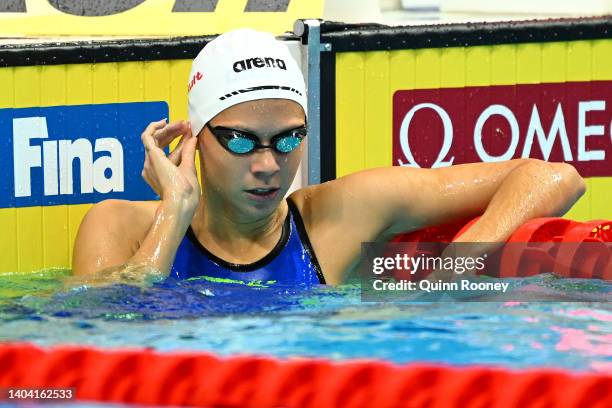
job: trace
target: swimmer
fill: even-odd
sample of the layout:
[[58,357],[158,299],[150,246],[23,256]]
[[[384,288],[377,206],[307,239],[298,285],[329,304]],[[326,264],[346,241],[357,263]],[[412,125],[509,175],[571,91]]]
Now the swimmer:
[[[493,163],[466,164],[436,169],[393,167],[365,170],[321,184],[308,186],[285,196],[297,172],[307,136],[306,93],[303,75],[284,44],[269,34],[241,28],[224,34],[207,44],[193,62],[188,84],[189,120],[167,123],[165,119],[148,124],[141,137],[146,152],[142,175],[161,200],[154,202],[107,200],[94,205],[82,221],[74,246],[73,273],[79,277],[102,277],[110,281],[138,281],[150,277],[187,278],[201,276],[232,280],[276,282],[291,285],[340,284],[360,266],[361,242],[388,241],[397,234],[482,214],[481,218],[459,239],[464,242],[502,243],[521,225],[534,217],[557,216],[567,211],[585,190],[585,183],[571,165],[524,159]],[[163,149],[180,136],[180,142],[168,156]],[[200,154],[200,181],[196,173],[195,154]]]

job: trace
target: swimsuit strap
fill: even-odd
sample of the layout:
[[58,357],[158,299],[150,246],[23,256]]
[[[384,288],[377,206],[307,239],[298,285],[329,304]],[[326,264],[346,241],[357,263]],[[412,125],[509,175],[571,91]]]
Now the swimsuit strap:
[[321,284],[326,284],[325,278],[314,250],[312,246],[304,225],[303,220],[299,211],[297,207],[291,198],[287,198],[286,200],[288,204],[290,212],[297,229],[298,235],[301,241],[305,251],[308,255],[316,272],[318,278]]

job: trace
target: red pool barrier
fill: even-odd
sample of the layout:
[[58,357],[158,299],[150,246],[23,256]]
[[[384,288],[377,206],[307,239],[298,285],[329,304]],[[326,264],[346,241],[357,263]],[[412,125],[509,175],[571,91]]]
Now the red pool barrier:
[[15,387],[36,387],[75,388],[77,401],[86,401],[143,404],[163,406],[246,407],[301,407],[310,408],[341,407],[346,408],[369,407],[384,408],[407,407],[491,407],[495,408],[562,407],[608,408],[612,406],[612,375],[591,373],[580,374],[550,369],[512,371],[498,368],[476,367],[463,368],[424,364],[396,365],[379,361],[332,362],[319,359],[294,359],[286,361],[271,358],[247,356],[224,358],[202,353],[159,353],[148,350],[105,350],[82,347],[60,347],[45,349],[28,344],[0,343],[0,388]]
[[[560,218],[537,218],[527,222],[516,230],[509,238],[499,257],[491,260],[497,262],[492,268],[487,268],[487,273],[494,272],[496,277],[524,277],[552,271],[564,277],[612,280],[612,220],[597,220],[581,222]],[[391,242],[413,243],[402,250],[413,256],[422,252],[428,255],[440,255],[446,246],[470,228],[480,217],[471,220],[424,229],[396,236]],[[395,273],[395,277],[400,279],[415,280],[424,278],[430,271],[421,271],[421,275],[411,277],[409,273]],[[425,243],[440,242],[438,247]]]

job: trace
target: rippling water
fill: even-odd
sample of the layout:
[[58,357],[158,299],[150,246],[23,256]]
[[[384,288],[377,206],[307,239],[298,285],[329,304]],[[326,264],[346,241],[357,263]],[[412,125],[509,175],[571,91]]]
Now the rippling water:
[[[64,288],[63,281],[70,271],[55,270],[34,274],[0,276],[0,341],[27,341],[46,346],[69,343],[109,347],[150,347],[161,351],[182,350],[202,350],[224,355],[252,353],[282,357],[313,356],[335,359],[366,358],[383,359],[399,363],[415,361],[441,362],[454,365],[485,364],[516,368],[540,366],[559,367],[583,371],[612,372],[612,308],[608,302],[612,284],[594,280],[566,280],[549,275],[520,279],[520,283],[559,299],[568,299],[574,302],[368,303],[362,303],[358,284],[335,288],[256,287],[209,282],[205,280],[168,281],[145,288],[123,285],[100,288]],[[576,300],[595,299],[602,301],[580,302]]]

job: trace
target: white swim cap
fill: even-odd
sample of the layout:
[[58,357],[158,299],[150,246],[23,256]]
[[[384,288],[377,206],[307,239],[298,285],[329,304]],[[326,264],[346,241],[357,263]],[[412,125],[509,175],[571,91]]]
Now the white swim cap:
[[307,111],[307,103],[304,78],[298,65],[283,42],[276,39],[272,34],[248,29],[239,29],[222,34],[206,45],[193,61],[188,87],[189,118],[191,122],[193,134],[197,135],[208,121],[224,110],[234,105],[248,101],[268,98],[293,100],[298,103]]

